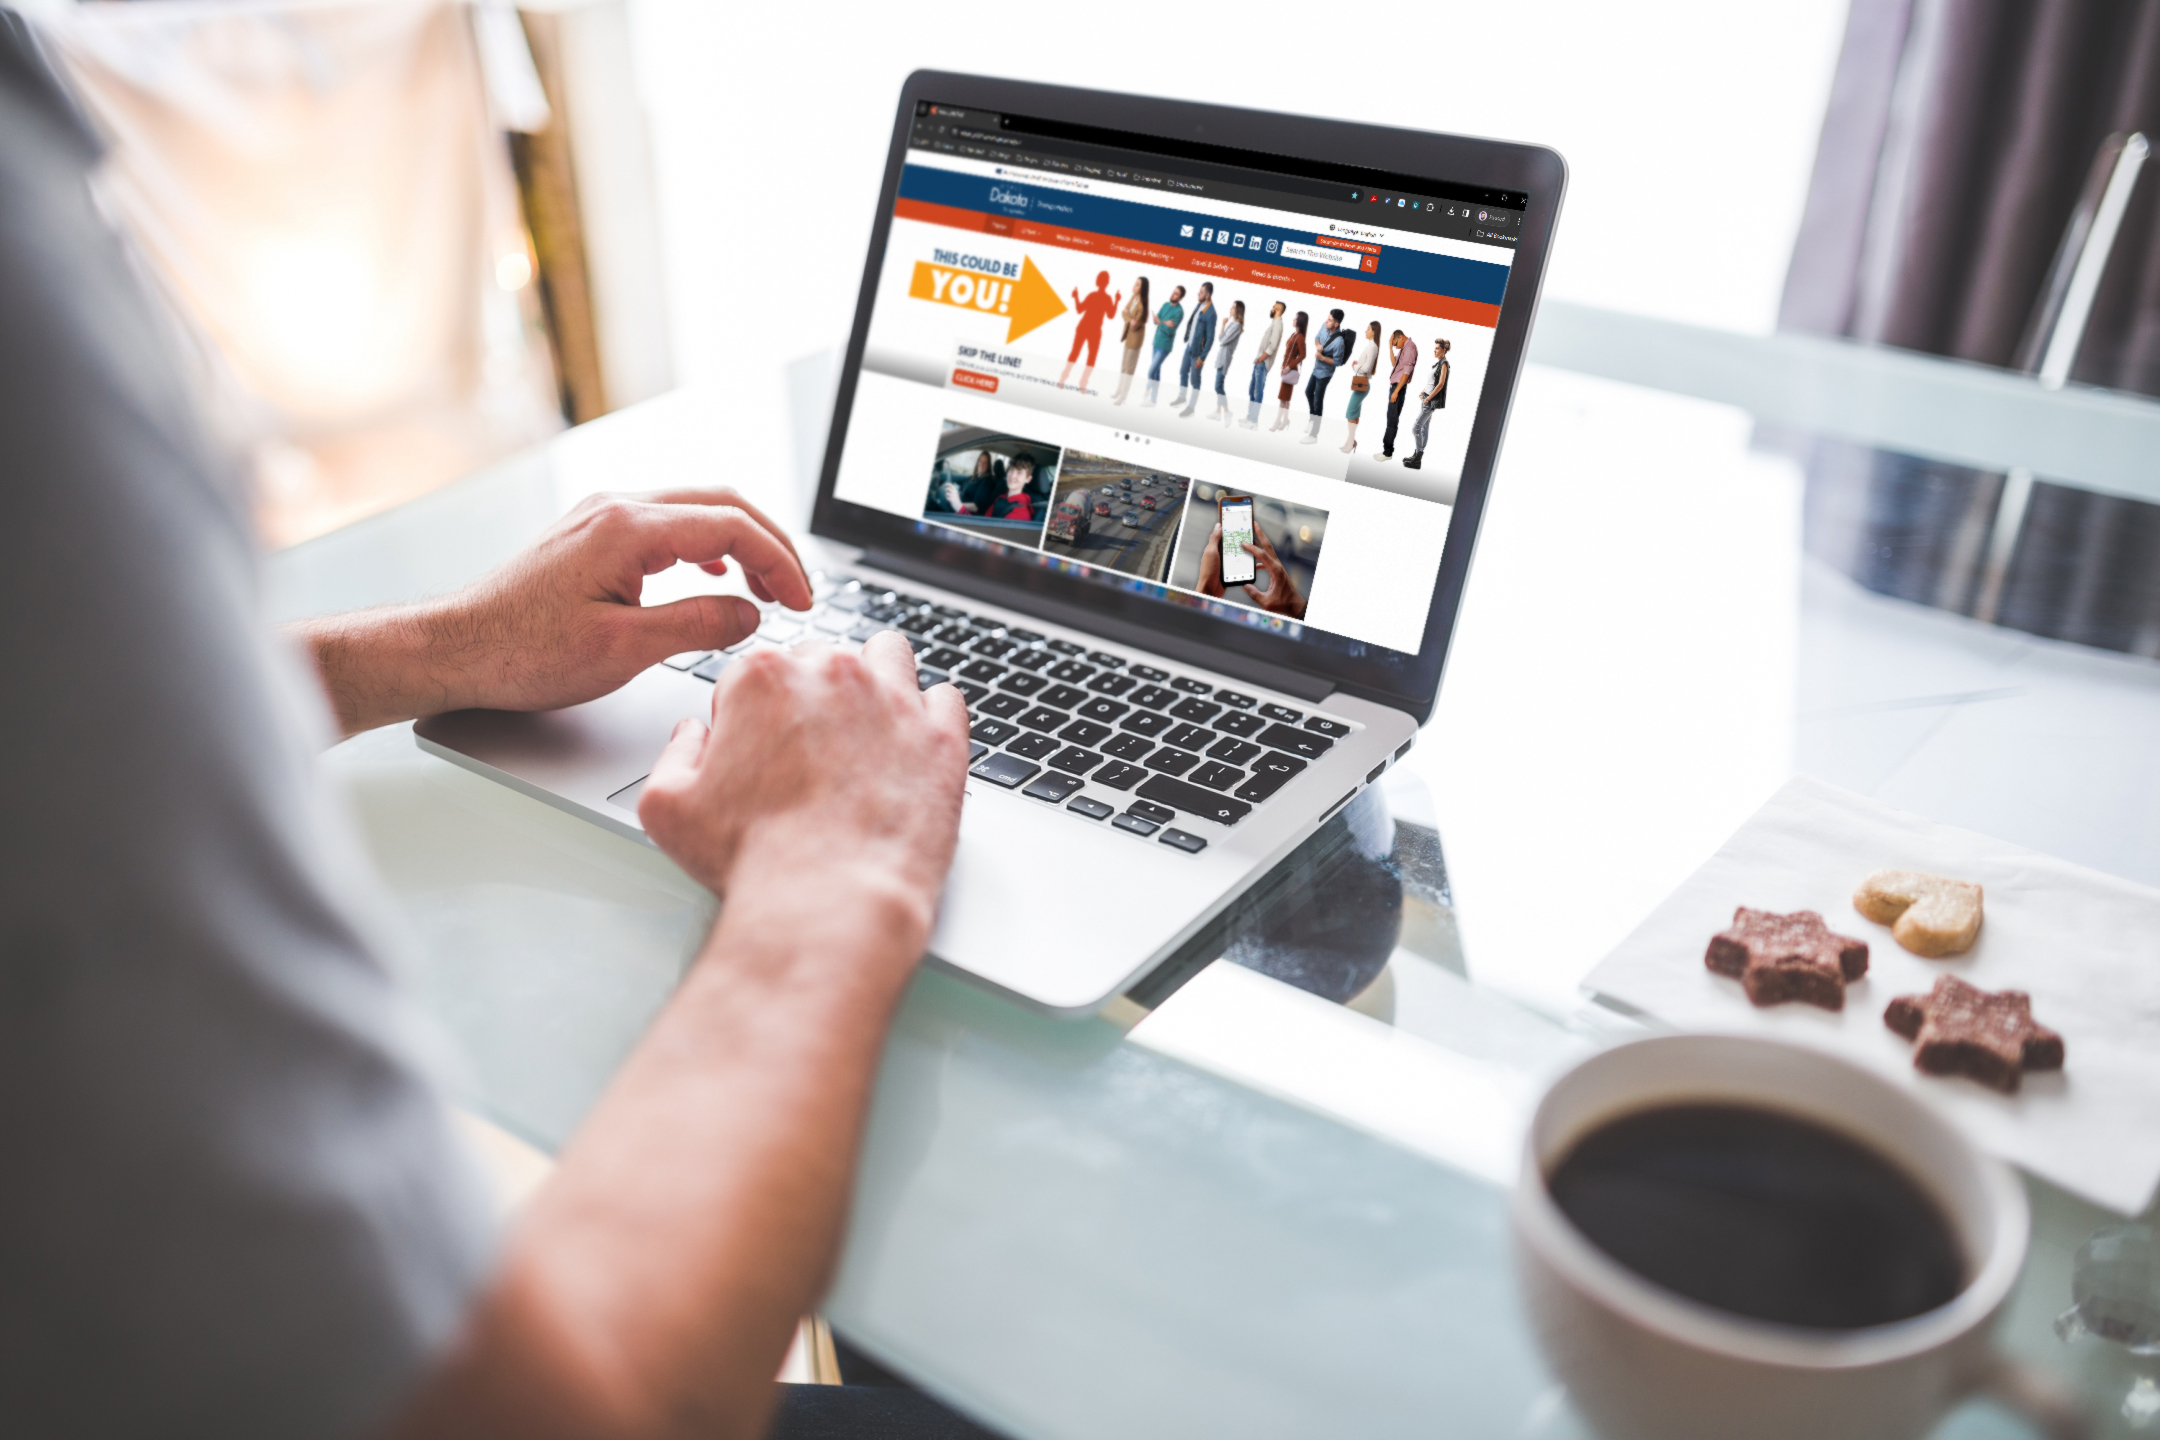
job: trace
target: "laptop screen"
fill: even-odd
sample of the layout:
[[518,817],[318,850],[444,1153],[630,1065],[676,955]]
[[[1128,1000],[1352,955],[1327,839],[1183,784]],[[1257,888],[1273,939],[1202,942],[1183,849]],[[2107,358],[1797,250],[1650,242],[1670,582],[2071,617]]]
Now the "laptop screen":
[[1132,149],[1111,132],[923,101],[915,109],[833,497],[909,521],[921,532],[1317,646],[1354,653],[1419,652],[1527,195],[1320,165],[1280,174],[1243,151]]

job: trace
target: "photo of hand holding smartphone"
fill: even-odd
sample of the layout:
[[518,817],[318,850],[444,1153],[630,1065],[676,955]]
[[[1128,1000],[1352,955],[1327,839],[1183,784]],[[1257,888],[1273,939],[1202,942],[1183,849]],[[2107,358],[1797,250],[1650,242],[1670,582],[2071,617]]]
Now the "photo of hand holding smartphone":
[[1250,549],[1253,536],[1253,501],[1251,497],[1223,495],[1219,498],[1218,511],[1221,537],[1220,574],[1224,586],[1249,584],[1256,576],[1255,561]]

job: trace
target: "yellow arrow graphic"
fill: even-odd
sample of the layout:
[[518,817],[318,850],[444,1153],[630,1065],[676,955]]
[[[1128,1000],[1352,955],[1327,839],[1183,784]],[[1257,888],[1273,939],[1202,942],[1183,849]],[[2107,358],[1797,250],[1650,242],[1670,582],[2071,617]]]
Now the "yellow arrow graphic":
[[919,261],[915,265],[909,291],[912,297],[1008,318],[1007,344],[1065,313],[1068,307],[1031,260],[1024,257],[1017,281]]

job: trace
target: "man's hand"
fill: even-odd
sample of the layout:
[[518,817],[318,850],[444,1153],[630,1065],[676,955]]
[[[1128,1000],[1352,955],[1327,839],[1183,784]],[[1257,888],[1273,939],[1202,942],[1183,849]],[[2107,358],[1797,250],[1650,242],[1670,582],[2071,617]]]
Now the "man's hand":
[[969,742],[965,701],[949,683],[919,693],[913,653],[897,631],[873,636],[859,656],[819,645],[749,654],[724,671],[714,691],[711,729],[684,720],[662,752],[644,786],[638,813],[653,841],[695,878],[732,901],[748,875],[817,874],[821,883],[854,893],[865,887],[899,904],[912,937],[910,964],[925,942],[956,838]]
[[1303,620],[1305,601],[1274,550],[1272,543],[1263,529],[1256,525],[1252,542],[1249,546],[1258,567],[1269,576],[1269,588],[1263,593],[1249,586],[1248,591],[1262,609],[1294,619]]
[[502,568],[446,598],[314,620],[297,627],[318,664],[345,733],[454,709],[543,710],[576,704],[608,693],[669,654],[730,646],[759,624],[757,607],[739,597],[703,595],[649,608],[641,603],[644,578],[686,561],[718,576],[739,564],[754,595],[796,609],[808,609],[812,592],[799,558],[780,528],[731,489],[719,487],[588,498]]
[[1200,594],[1212,597],[1223,597],[1225,589],[1221,576],[1221,550],[1222,528],[1219,522],[1212,529],[1202,553],[1200,569],[1196,587]]

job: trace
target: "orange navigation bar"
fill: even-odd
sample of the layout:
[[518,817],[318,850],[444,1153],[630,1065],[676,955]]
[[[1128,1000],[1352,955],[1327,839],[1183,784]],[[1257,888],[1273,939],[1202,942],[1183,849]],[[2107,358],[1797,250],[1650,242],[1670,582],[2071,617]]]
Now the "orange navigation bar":
[[1500,306],[1382,284],[1355,274],[1336,275],[1272,265],[1236,255],[1142,242],[1046,223],[902,198],[894,204],[897,217],[964,231],[984,233],[1193,272],[1202,275],[1492,328],[1497,326]]

